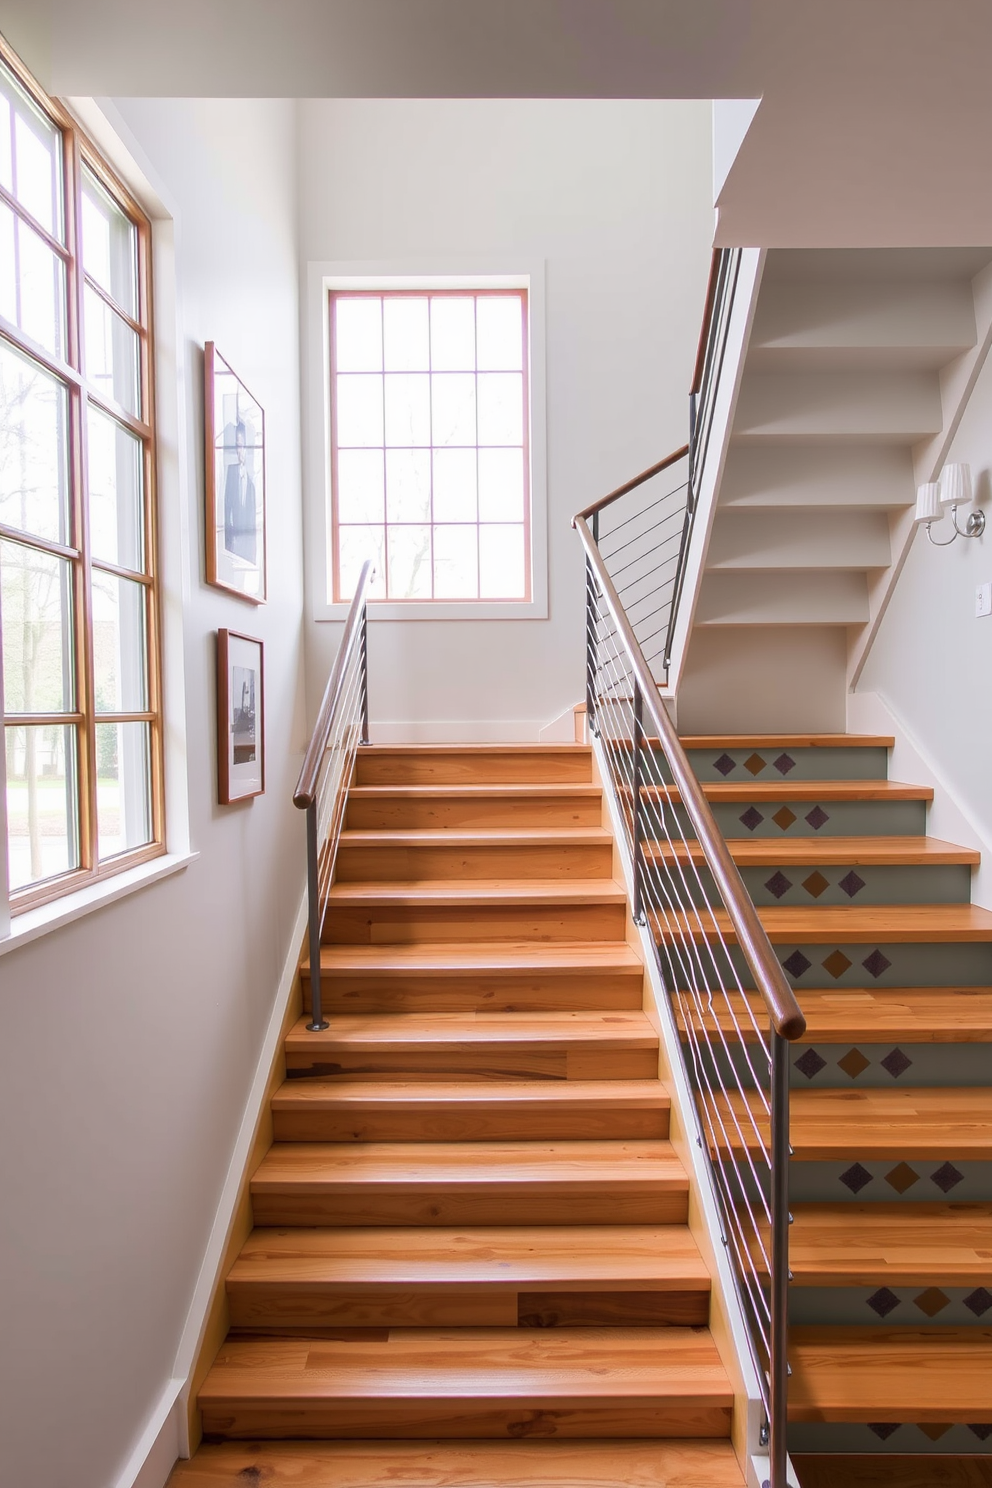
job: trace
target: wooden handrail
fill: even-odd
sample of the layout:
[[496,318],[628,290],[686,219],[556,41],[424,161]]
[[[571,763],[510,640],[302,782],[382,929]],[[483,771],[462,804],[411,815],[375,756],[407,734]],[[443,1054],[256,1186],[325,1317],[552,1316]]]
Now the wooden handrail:
[[362,632],[362,621],[366,600],[366,592],[374,572],[373,562],[367,559],[362,568],[355,594],[350,607],[341,644],[325,690],[315,726],[304,759],[293,800],[296,807],[307,810],[315,801],[320,771],[329,739],[334,716],[342,691],[350,658]]
[[578,513],[576,520],[585,519],[595,514],[619,498],[628,493],[688,455],[690,446],[684,445],[657,463]]
[[721,256],[721,250],[713,248],[702,323],[698,343],[692,383],[690,387],[690,397],[699,394],[701,388],[706,356],[706,350],[709,338],[719,275]]
[[646,708],[661,741],[677,787],[727,911],[740,946],[768,1011],[773,1031],[790,1042],[801,1038],[806,1028],[806,1020],[747,891],[721,831],[661,699],[656,682],[631,627],[583,514],[577,515],[572,523],[582,542],[618,632],[626,648]]

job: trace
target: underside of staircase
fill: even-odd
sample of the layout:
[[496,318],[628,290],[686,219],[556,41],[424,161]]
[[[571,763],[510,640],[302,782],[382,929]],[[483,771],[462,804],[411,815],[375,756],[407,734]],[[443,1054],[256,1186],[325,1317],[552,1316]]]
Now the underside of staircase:
[[[746,1480],[731,1443],[734,1390],[708,1328],[713,1278],[686,1224],[690,1181],[669,1140],[670,1093],[659,1079],[659,1023],[616,867],[609,811],[587,746],[391,746],[360,751],[326,922],[321,971],[328,1031],[309,1033],[303,1016],[285,1041],[286,1079],[272,1100],[275,1142],[251,1181],[255,1228],[226,1281],[232,1329],[200,1392],[205,1444],[173,1473],[172,1488],[578,1485],[600,1488],[736,1488]],[[809,1022],[805,1040],[792,1048],[792,1235],[790,1445],[804,1487],[992,1483],[992,1080],[992,915],[968,902],[975,852],[926,837],[927,789],[888,781],[886,738],[722,735],[683,741]]]

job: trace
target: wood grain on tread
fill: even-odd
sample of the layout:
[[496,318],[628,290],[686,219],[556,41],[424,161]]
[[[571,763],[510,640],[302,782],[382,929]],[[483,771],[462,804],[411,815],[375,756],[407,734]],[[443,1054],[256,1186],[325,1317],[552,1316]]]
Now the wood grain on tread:
[[378,745],[359,749],[356,762],[356,780],[361,785],[404,783],[532,783],[590,782],[591,776],[591,750],[588,745],[566,744],[507,747],[487,745],[438,747],[432,746],[391,747]]
[[626,896],[612,884],[609,890],[590,894],[561,892],[514,901],[510,893],[505,898],[473,896],[467,891],[458,903],[445,898],[384,902],[330,900],[321,934],[325,943],[391,945],[429,943],[445,941],[474,945],[481,941],[505,940],[516,944],[522,940],[587,942],[596,938],[613,943],[623,938],[626,913]]
[[[992,1087],[944,1088],[792,1090],[790,1135],[795,1161],[824,1161],[881,1159],[976,1161],[992,1160]],[[728,1111],[728,1096],[720,1095],[715,1104],[717,1117],[735,1149],[741,1144],[740,1128],[751,1145],[755,1126],[767,1141],[767,1122],[762,1104],[753,1096],[748,1103],[735,1091],[729,1099],[734,1115]]]
[[338,1437],[475,1437],[539,1435],[721,1436],[727,1434],[734,1395],[712,1340],[704,1331],[692,1329],[430,1329],[368,1330],[378,1336],[353,1339],[227,1341],[199,1393],[205,1431],[239,1438],[261,1434]]
[[345,822],[347,830],[442,828],[466,829],[480,827],[519,826],[539,827],[598,826],[602,824],[602,789],[596,784],[573,783],[569,784],[474,786],[356,786],[349,791]]
[[590,1223],[597,1224],[669,1224],[685,1220],[688,1180],[668,1141],[576,1141],[275,1144],[250,1181],[255,1218],[259,1225],[461,1225]]
[[329,905],[391,906],[496,906],[525,907],[544,904],[613,904],[626,902],[625,889],[610,877],[571,883],[558,880],[519,880],[483,879],[427,880],[423,882],[346,882],[333,884],[327,896]]
[[[982,856],[978,851],[928,837],[895,836],[818,838],[812,835],[792,838],[727,838],[727,845],[738,866],[840,865],[863,866],[909,865],[913,866],[976,865]],[[705,858],[700,843],[663,844],[650,842],[644,844],[645,853],[651,860],[666,863],[704,862]]]
[[545,829],[506,826],[468,830],[425,828],[370,830],[346,829],[340,835],[341,851],[352,848],[423,848],[435,846],[462,848],[468,847],[587,846],[612,845],[613,835],[604,827],[586,826]]
[[658,1079],[614,1080],[411,1080],[380,1081],[350,1078],[343,1080],[289,1079],[274,1095],[272,1105],[277,1141],[393,1142],[555,1140],[615,1140],[666,1138],[669,1130],[670,1097]]
[[975,1423],[992,1421],[992,1328],[945,1328],[801,1327],[790,1330],[789,1356],[792,1369],[789,1391],[789,1420],[808,1422],[870,1422]]
[[[335,976],[378,977],[386,974],[431,979],[476,975],[519,974],[570,978],[583,971],[625,975],[635,978],[643,976],[643,965],[630,946],[620,943],[580,942],[558,945],[527,942],[475,942],[470,946],[447,942],[389,946],[322,946],[321,968]],[[304,960],[303,969],[309,974],[309,959]]]
[[402,1442],[268,1442],[204,1444],[190,1461],[178,1462],[166,1488],[250,1488],[255,1481],[263,1488],[744,1488],[744,1480],[731,1444],[725,1441],[560,1441],[526,1439],[510,1442],[499,1441],[410,1443]]
[[[805,989],[798,995],[808,1025],[802,1043],[862,1042],[964,1043],[992,1041],[992,988],[940,988],[844,989]],[[727,1000],[722,993],[713,994],[712,1005],[692,1019],[697,1026],[701,1020],[708,1032],[731,1032],[737,1027],[742,1027],[749,1042],[759,1038],[754,1023],[763,1033],[768,1027],[767,1009],[755,991],[746,997],[735,990]],[[675,1002],[676,1019],[682,1029],[686,1026],[680,1003]]]
[[686,735],[680,736],[683,749],[740,749],[749,748],[760,749],[783,748],[893,747],[895,742],[892,736],[843,734],[768,734]]
[[992,1488],[992,1456],[941,1456],[929,1453],[917,1456],[896,1454],[890,1451],[859,1456],[846,1454],[791,1454],[791,1460],[802,1488]]
[[[868,905],[848,906],[781,906],[759,907],[758,914],[769,938],[775,943],[843,943],[894,942],[911,943],[992,941],[992,912],[972,903],[952,904]],[[657,914],[652,916],[663,937],[714,938],[734,939],[733,927],[725,910],[702,910],[689,916],[679,912],[659,922]]]
[[790,1231],[790,1265],[796,1286],[982,1286],[988,1282],[992,1257],[992,1204],[796,1204],[792,1206],[794,1223]]
[[467,1230],[254,1230],[229,1276],[227,1286],[233,1325],[243,1329],[396,1326],[531,1326],[702,1325],[708,1321],[710,1277],[695,1244],[683,1227],[638,1228],[504,1229]]
[[353,881],[419,881],[463,879],[510,880],[558,880],[603,879],[612,873],[612,841],[590,843],[554,841],[551,833],[544,842],[510,843],[424,843],[413,845],[342,845],[336,861],[335,878],[338,884]]

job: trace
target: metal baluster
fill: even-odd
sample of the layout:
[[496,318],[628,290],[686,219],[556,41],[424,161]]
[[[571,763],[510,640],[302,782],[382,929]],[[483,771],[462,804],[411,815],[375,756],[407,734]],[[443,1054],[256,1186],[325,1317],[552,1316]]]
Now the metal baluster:
[[363,608],[361,622],[359,667],[360,671],[362,712],[361,717],[361,744],[366,745],[370,742],[369,737],[368,661],[368,612],[367,605]]
[[586,703],[587,730],[590,739],[596,731],[596,676],[597,652],[595,584],[591,562],[587,559],[586,572],[587,576],[586,605]]
[[330,1025],[322,1018],[321,952],[321,914],[319,872],[320,847],[318,833],[318,801],[314,800],[308,807],[306,814],[307,836],[310,977],[312,1006],[311,1021],[307,1025],[308,1031],[323,1031]]
[[641,752],[643,745],[643,723],[642,719],[643,701],[640,685],[635,680],[633,697],[632,764],[632,811],[633,919],[638,926],[645,924],[642,900],[642,882],[643,860],[641,806]]
[[771,1033],[771,1218],[772,1226],[770,1356],[769,1364],[770,1428],[770,1488],[787,1488],[788,1356],[789,1224],[789,1165],[790,1159],[789,1062],[787,1042],[773,1029]]

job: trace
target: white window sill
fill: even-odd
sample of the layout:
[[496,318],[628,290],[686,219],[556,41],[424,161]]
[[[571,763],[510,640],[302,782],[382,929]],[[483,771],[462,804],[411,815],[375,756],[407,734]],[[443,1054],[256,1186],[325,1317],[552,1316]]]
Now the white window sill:
[[199,853],[190,852],[182,854],[165,854],[115,876],[87,886],[73,893],[18,915],[13,919],[9,935],[0,940],[0,956],[16,949],[88,914],[184,869],[198,858]]
[[[547,601],[536,599],[531,601],[411,601],[401,602],[373,601],[369,603],[367,612],[370,623],[378,621],[497,620],[533,620],[548,619]],[[316,622],[343,622],[348,616],[350,604],[341,602],[315,606],[314,618]]]

